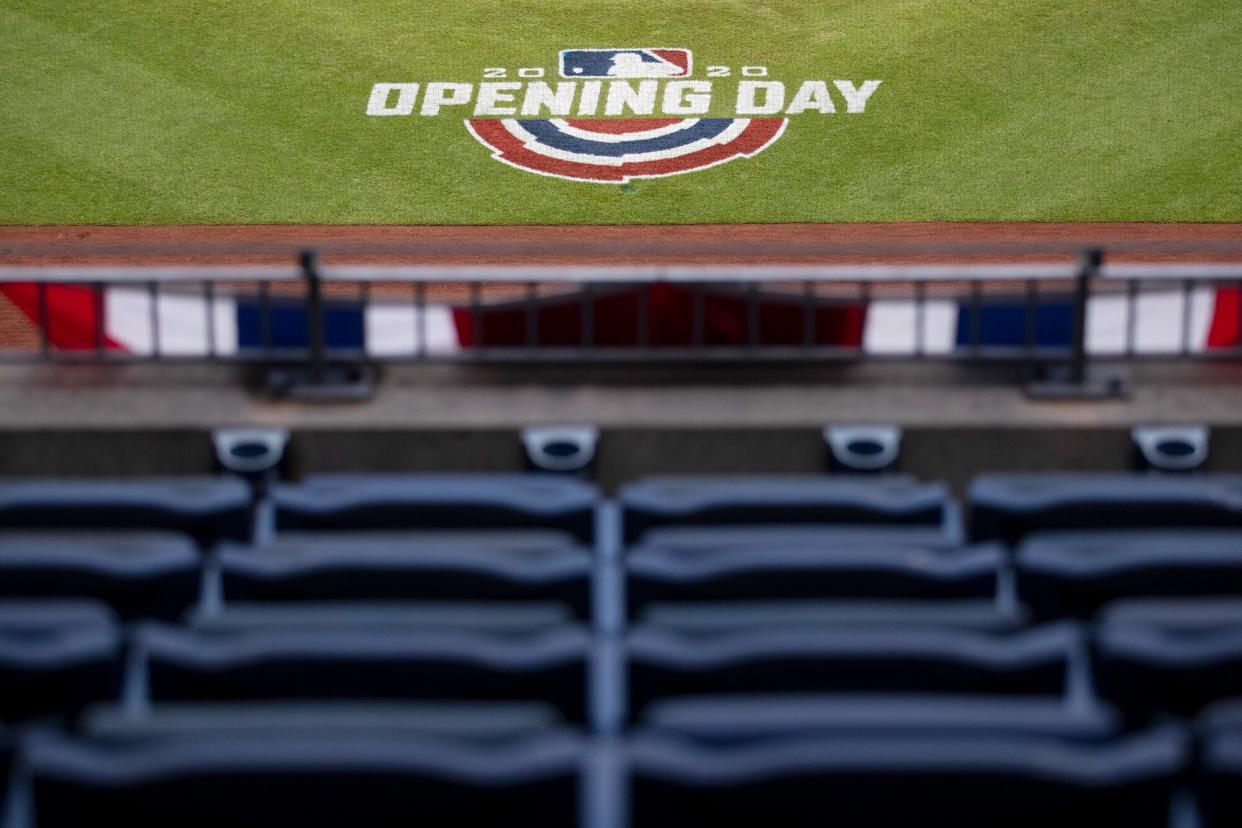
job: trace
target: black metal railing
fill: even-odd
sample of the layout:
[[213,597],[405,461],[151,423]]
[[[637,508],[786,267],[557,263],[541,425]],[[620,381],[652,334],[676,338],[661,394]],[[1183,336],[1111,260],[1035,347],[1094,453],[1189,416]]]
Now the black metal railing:
[[[296,265],[98,265],[0,266],[0,288],[32,316],[37,341],[0,349],[2,361],[67,362],[201,361],[258,364],[303,372],[306,383],[329,384],[349,366],[402,361],[553,362],[941,360],[970,363],[1017,363],[1058,386],[1082,388],[1090,383],[1092,366],[1148,359],[1242,359],[1242,301],[1233,295],[1234,320],[1220,291],[1242,291],[1242,264],[1185,261],[1163,264],[1112,263],[1099,248],[1086,248],[1075,261],[987,264],[966,257],[960,264],[706,265],[326,265],[314,251],[302,251]],[[371,312],[391,317],[378,342],[369,324]],[[348,342],[333,336],[333,318],[351,318]],[[252,329],[249,341],[240,342],[238,314],[244,305]],[[195,342],[176,344],[192,328]],[[1221,328],[1209,344],[1207,326]],[[1146,320],[1140,311],[1158,297]]]

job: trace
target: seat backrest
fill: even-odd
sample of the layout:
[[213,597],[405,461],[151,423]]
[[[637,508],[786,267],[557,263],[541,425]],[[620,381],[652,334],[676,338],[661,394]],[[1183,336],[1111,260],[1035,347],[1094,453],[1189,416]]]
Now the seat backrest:
[[665,526],[695,526],[728,524],[821,525],[873,525],[943,527],[947,532],[955,509],[947,487],[940,483],[921,483],[902,476],[855,479],[820,477],[668,477],[651,477],[620,487],[619,498],[623,511],[625,540],[632,543],[653,528]]
[[1075,825],[1124,825],[1139,828],[1166,828],[1173,786],[1189,760],[1189,740],[1180,728],[1170,727],[1103,743],[1074,743],[1046,737],[988,736],[820,737],[736,746],[707,745],[651,735],[637,736],[629,750],[632,825],[794,826],[861,825],[895,828],[926,824],[984,828],[1041,828],[1060,823]]
[[13,720],[75,713],[88,703],[118,698],[121,680],[123,639],[113,613],[104,605],[92,601],[2,600],[0,608],[0,719]]
[[484,632],[513,635],[560,629],[575,623],[574,612],[561,603],[540,601],[500,602],[496,601],[358,602],[339,601],[325,602],[280,601],[276,602],[230,602],[218,607],[197,609],[187,617],[188,624],[196,630],[215,633],[246,633],[276,629],[340,631],[374,631],[399,630],[407,632],[439,629]]
[[1242,531],[1227,529],[1198,529],[1154,530],[1150,529],[1035,533],[1028,536],[1016,552],[1017,582],[1022,599],[1039,617],[1090,617],[1106,604],[1119,599],[1153,597],[1242,595]]
[[1199,799],[1205,824],[1211,828],[1242,824],[1242,728],[1235,713],[1234,721],[1228,725],[1219,722],[1211,723],[1205,730],[1201,762],[1202,766]]
[[250,736],[263,732],[279,739],[286,734],[405,734],[415,739],[428,736],[485,741],[506,740],[538,735],[563,726],[557,709],[538,702],[484,702],[458,701],[408,702],[326,700],[322,701],[288,701],[159,703],[143,708],[139,714],[118,704],[97,704],[85,710],[78,727],[86,735],[110,741],[179,737]]
[[651,703],[641,725],[653,731],[703,742],[728,744],[762,740],[784,740],[811,736],[891,738],[901,736],[1043,736],[1080,741],[1098,741],[1117,736],[1120,730],[1120,719],[1108,706],[1097,704],[1068,704],[1061,698],[919,695],[735,694],[676,698]]
[[1005,473],[980,475],[973,480],[967,493],[971,536],[979,540],[999,540],[1014,544],[1031,532],[1044,530],[1176,527],[1237,527],[1242,519],[1242,476],[1217,474],[1192,475],[1044,473],[1038,474]]
[[0,598],[82,598],[103,600],[124,618],[153,617],[171,619],[178,617],[199,597],[202,567],[200,554],[190,537],[180,533],[139,530],[0,531]]
[[577,738],[558,732],[510,741],[481,743],[396,734],[329,732],[319,733],[253,734],[194,735],[118,742],[69,737],[35,739],[27,750],[37,822],[43,828],[97,823],[143,827],[245,825],[378,826],[507,824],[517,814],[534,825],[576,826],[580,758]]
[[587,543],[593,538],[596,491],[593,486],[573,478],[550,475],[479,474],[475,475],[433,474],[316,474],[294,484],[279,484],[273,488],[277,525],[280,530],[355,529],[495,529],[540,528],[564,531]]
[[589,636],[581,627],[565,627],[512,636],[473,630],[396,628],[264,628],[220,633],[149,624],[139,629],[134,639],[139,657],[146,661],[151,697],[156,700],[240,700],[318,698],[365,699],[430,699],[544,701],[558,708],[566,718],[579,721],[584,717]]
[[1074,653],[1083,646],[1083,631],[1072,624],[1058,624],[1003,636],[963,629],[914,627],[802,628],[766,628],[711,635],[689,635],[651,626],[636,627],[627,637],[630,709],[640,718],[644,707],[658,699],[719,693],[904,693],[1060,695],[1066,692]]
[[998,544],[954,549],[845,541],[838,546],[828,541],[821,544],[757,544],[753,546],[732,546],[713,553],[692,554],[657,546],[639,545],[626,554],[627,595],[632,611],[648,603],[669,601],[684,602],[785,600],[831,598],[857,600],[876,599],[987,599],[995,597],[1006,553]]
[[1215,701],[1242,695],[1242,600],[1210,600],[1168,599],[1119,602],[1104,609],[1095,637],[1096,671],[1100,691],[1133,717],[1144,718],[1163,713],[1193,715]]
[[557,601],[573,607],[581,618],[590,612],[592,553],[560,533],[511,531],[478,533],[474,539],[461,534],[328,532],[286,534],[259,548],[228,544],[219,550],[224,600],[269,601],[399,600],[406,601]]
[[1027,614],[1021,606],[989,599],[936,600],[878,600],[788,600],[713,602],[691,601],[646,604],[637,610],[640,625],[695,635],[712,635],[768,629],[835,629],[839,630],[924,628],[970,630],[995,633],[1014,632],[1026,626]]
[[187,476],[164,478],[88,478],[74,479],[0,478],[0,528],[97,529],[110,528],[133,529],[163,529],[184,532],[205,543],[219,538],[248,539],[251,533],[251,491],[243,480],[231,477]]

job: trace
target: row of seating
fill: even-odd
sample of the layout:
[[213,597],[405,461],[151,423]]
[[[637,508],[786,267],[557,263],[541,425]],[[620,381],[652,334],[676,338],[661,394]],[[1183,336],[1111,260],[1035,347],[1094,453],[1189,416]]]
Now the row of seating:
[[[271,487],[276,525],[281,530],[420,528],[543,528],[564,531],[587,543],[594,537],[597,490],[578,479],[548,475],[371,475],[325,474]],[[870,478],[654,478],[623,486],[618,494],[626,542],[634,542],[657,527],[750,524],[878,525],[948,532],[960,530],[956,504],[945,486],[893,475]],[[1063,529],[1174,527],[1236,527],[1242,519],[1242,475],[1143,475],[1003,474],[981,476],[971,485],[967,500],[971,538],[1015,543],[1030,532]],[[240,477],[76,481],[0,480],[0,528],[57,527],[175,529],[201,539],[250,537],[253,517],[251,490]]]
[[[659,534],[628,550],[619,564],[631,617],[669,615],[670,605],[823,600],[957,601],[992,606],[992,614],[1020,619],[1028,610],[1036,619],[1091,618],[1107,604],[1126,598],[1242,595],[1242,529],[1033,534],[1011,555],[996,543],[960,547],[946,541],[921,543],[849,531],[809,530],[761,533],[713,530]],[[0,598],[75,597],[103,599],[125,618],[179,619],[200,602],[208,585],[224,602],[419,601],[541,601],[559,604],[580,618],[589,618],[598,563],[592,549],[558,533],[542,530],[398,533],[289,533],[261,546],[226,542],[204,559],[188,535],[138,530],[0,531]]]
[[11,720],[78,711],[91,702],[119,699],[123,688],[155,701],[336,698],[512,700],[547,704],[566,721],[587,721],[591,684],[610,680],[625,696],[632,719],[642,720],[663,700],[725,694],[909,693],[1067,697],[1092,694],[1092,666],[1099,694],[1138,722],[1158,713],[1192,715],[1215,700],[1242,695],[1242,603],[1135,602],[1111,607],[1094,633],[1070,621],[1005,631],[873,617],[861,623],[749,626],[737,620],[712,631],[643,622],[617,638],[593,640],[589,629],[537,606],[472,609],[473,619],[453,616],[452,607],[420,617],[417,607],[345,606],[295,609],[256,607],[224,612],[193,628],[143,621],[126,634],[104,606],[87,602],[0,602],[0,717]]
[[624,486],[611,501],[577,478],[545,475],[322,475],[291,484],[234,477],[169,480],[0,480],[0,765],[12,767],[7,826],[77,825],[108,818],[136,825],[445,822],[625,825],[760,824],[908,825],[934,814],[961,825],[1046,825],[1054,819],[1166,826],[1192,803],[1213,826],[1236,824],[1242,804],[1242,638],[1242,476],[984,476],[970,488],[965,517],[945,487],[898,476],[751,479],[659,478]]
[[[944,722],[914,720],[875,725],[876,714],[851,701],[815,732],[771,742],[712,744],[650,729],[618,741],[591,740],[567,730],[515,731],[472,738],[446,738],[409,710],[371,707],[308,711],[272,709],[170,711],[131,726],[122,716],[103,717],[85,734],[32,733],[7,746],[6,765],[15,746],[23,769],[10,794],[40,827],[115,824],[130,826],[306,825],[513,824],[614,826],[622,824],[619,803],[628,798],[629,822],[636,826],[688,825],[889,826],[940,824],[989,828],[999,825],[1043,828],[1056,823],[1136,826],[1234,825],[1242,810],[1242,721],[1236,708],[1218,712],[1194,733],[1170,724],[1115,738],[1073,739],[1004,728],[1004,719],[989,710],[987,731],[944,730]],[[862,725],[849,717],[864,713]]]

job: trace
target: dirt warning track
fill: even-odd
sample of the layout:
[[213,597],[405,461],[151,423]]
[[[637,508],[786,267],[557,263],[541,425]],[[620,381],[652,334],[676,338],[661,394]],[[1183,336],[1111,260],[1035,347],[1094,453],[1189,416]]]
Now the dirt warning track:
[[549,263],[766,263],[848,261],[952,261],[964,259],[1047,260],[1069,255],[1085,246],[1097,245],[1112,249],[1118,257],[1160,260],[1184,258],[1242,260],[1242,224],[1052,223],[930,223],[606,226],[321,226],[285,225],[120,227],[88,226],[0,227],[0,263],[79,262],[195,264],[284,260],[304,248],[316,248],[339,260],[392,260],[440,264]]

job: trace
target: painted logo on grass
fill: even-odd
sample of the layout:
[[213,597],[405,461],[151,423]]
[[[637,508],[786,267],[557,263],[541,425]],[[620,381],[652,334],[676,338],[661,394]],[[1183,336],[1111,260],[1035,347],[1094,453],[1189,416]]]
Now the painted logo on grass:
[[562,50],[559,56],[560,76],[564,78],[614,77],[621,78],[641,78],[686,77],[692,73],[692,53],[687,49],[653,48],[632,49],[572,49]]
[[739,157],[750,157],[768,147],[785,131],[785,118],[736,118],[640,119],[610,120],[555,119],[543,120],[504,119],[500,120],[471,119],[467,123],[470,132],[493,152],[494,158],[521,170],[573,180],[606,183],[624,183],[633,178],[648,178],[682,174],[725,163]]
[[558,75],[566,80],[546,82],[544,67],[485,67],[482,83],[439,82],[377,83],[372,88],[366,115],[436,117],[459,107],[474,107],[464,124],[471,135],[490,150],[494,159],[523,171],[574,181],[611,184],[688,173],[759,154],[782,136],[794,115],[862,114],[881,81],[805,80],[792,91],[783,81],[770,79],[767,66],[706,66],[704,80],[691,79],[695,65],[690,49],[645,47],[564,49],[558,55]]

